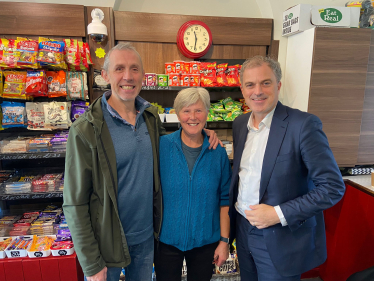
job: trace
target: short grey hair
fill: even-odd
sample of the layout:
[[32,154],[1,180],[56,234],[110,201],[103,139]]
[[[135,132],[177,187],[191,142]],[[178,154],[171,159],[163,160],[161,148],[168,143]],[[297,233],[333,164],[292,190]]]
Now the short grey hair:
[[176,112],[177,116],[182,109],[182,108],[187,107],[196,103],[200,100],[202,101],[207,111],[209,111],[210,107],[210,97],[209,92],[205,89],[201,87],[193,87],[185,89],[184,89],[180,91],[174,101],[174,108]]
[[142,60],[140,55],[135,48],[135,47],[132,46],[131,43],[127,42],[121,42],[115,46],[107,53],[105,57],[103,67],[102,67],[107,73],[109,69],[110,59],[110,57],[111,53],[115,50],[122,50],[133,51],[139,58],[141,65],[142,71],[143,69],[143,65]]
[[259,55],[248,59],[243,63],[240,74],[240,80],[242,84],[243,82],[243,74],[245,70],[245,69],[257,67],[264,65],[262,64],[267,64],[272,70],[276,78],[278,84],[280,81],[282,77],[282,73],[281,68],[279,62],[267,56],[259,56]]

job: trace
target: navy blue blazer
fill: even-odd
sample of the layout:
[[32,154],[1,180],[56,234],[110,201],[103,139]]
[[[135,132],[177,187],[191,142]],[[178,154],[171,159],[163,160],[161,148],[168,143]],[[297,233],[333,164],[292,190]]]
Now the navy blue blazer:
[[[337,203],[344,195],[345,187],[341,174],[328,143],[327,137],[322,130],[322,123],[317,116],[285,106],[278,102],[274,114],[270,129],[269,136],[264,156],[260,185],[260,195],[259,202],[273,206],[279,205],[289,226],[282,227],[280,223],[263,230],[264,239],[270,256],[276,268],[281,275],[286,276],[298,275],[311,269],[323,263],[327,256],[323,211]],[[248,132],[247,126],[250,114],[246,114],[236,118],[233,124],[234,157],[233,174],[230,189],[230,209],[231,239],[235,239],[237,212],[234,205],[237,201],[240,163]]]

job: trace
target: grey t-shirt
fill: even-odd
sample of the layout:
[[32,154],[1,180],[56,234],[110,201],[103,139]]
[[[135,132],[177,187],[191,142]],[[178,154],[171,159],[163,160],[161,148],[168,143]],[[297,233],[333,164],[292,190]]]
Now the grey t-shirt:
[[191,174],[195,163],[202,149],[202,144],[200,147],[194,148],[188,146],[183,143],[183,140],[182,143],[182,148],[185,158],[186,158],[189,170],[190,175]]

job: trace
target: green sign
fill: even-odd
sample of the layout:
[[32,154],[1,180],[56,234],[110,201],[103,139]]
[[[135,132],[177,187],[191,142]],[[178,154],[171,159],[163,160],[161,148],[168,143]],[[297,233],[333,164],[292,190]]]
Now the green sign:
[[321,19],[326,22],[329,23],[337,23],[341,21],[342,19],[342,14],[339,10],[332,8],[325,8],[327,9],[323,9],[319,10]]
[[293,15],[293,13],[290,13],[288,17],[290,19],[292,19]]

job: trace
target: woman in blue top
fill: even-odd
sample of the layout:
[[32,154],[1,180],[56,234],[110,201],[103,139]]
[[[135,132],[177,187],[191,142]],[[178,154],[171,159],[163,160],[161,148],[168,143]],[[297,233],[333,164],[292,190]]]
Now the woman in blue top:
[[155,249],[155,268],[157,281],[170,281],[181,280],[181,274],[184,257],[187,267],[187,280],[209,281],[212,276],[212,262],[221,267],[228,257],[229,218],[228,214],[229,196],[229,188],[231,177],[231,169],[225,149],[220,146],[215,150],[208,149],[209,143],[204,130],[210,105],[210,98],[207,90],[198,87],[185,89],[179,92],[174,102],[174,107],[181,125],[181,129],[160,139],[160,173],[163,196],[163,219],[159,243]]

